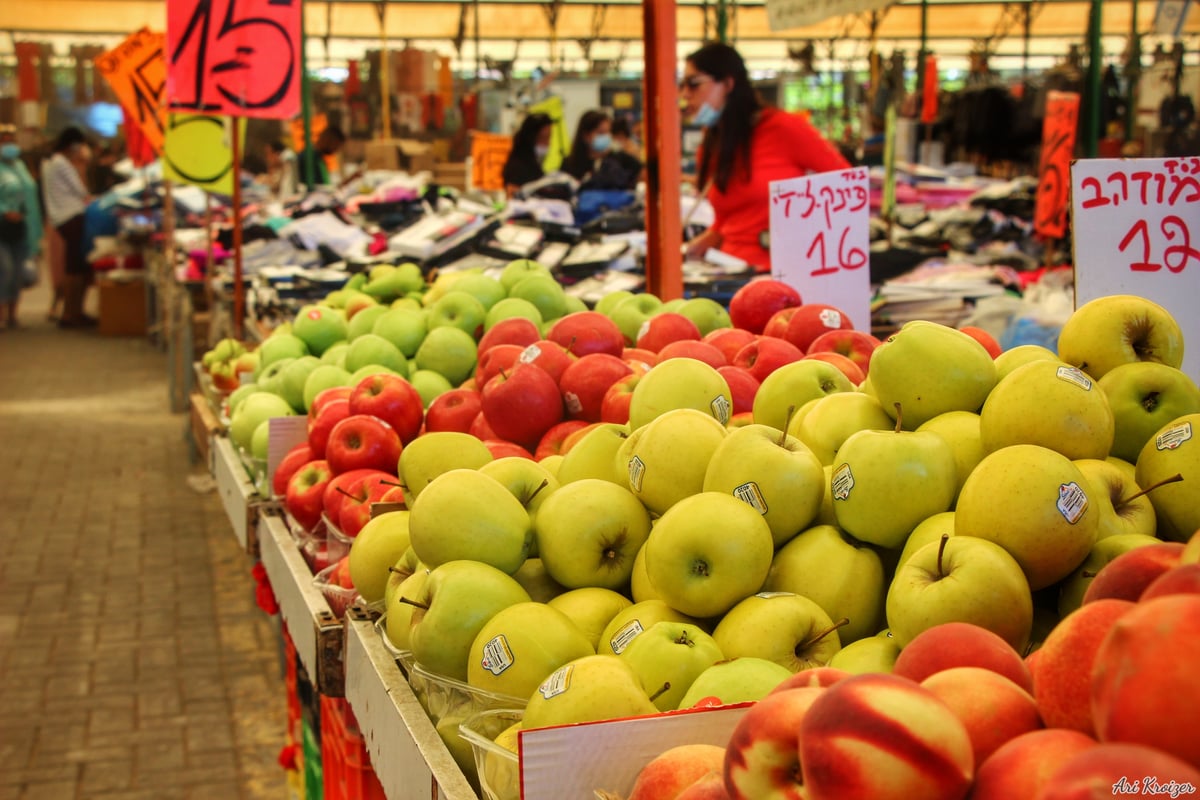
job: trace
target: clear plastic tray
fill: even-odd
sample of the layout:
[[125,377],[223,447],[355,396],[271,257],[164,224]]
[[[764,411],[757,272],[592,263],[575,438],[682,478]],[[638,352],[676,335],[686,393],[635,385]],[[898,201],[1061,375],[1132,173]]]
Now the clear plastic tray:
[[461,681],[433,673],[414,662],[409,673],[409,681],[414,693],[436,725],[452,716],[462,719],[482,711],[501,708],[524,708],[528,698],[519,698],[479,689]]
[[346,610],[359,598],[355,589],[347,589],[331,582],[332,573],[337,569],[338,561],[331,564],[314,575],[313,582],[316,587],[321,590],[334,615],[340,619],[344,618]]
[[468,717],[459,726],[459,734],[470,745],[473,752],[481,793],[483,800],[521,800],[519,759],[517,754],[495,743],[495,737],[523,718],[522,709],[491,709]]
[[411,673],[415,660],[411,650],[404,650],[396,647],[391,641],[386,632],[387,616],[385,612],[376,620],[374,627],[388,653],[395,659],[407,678]]

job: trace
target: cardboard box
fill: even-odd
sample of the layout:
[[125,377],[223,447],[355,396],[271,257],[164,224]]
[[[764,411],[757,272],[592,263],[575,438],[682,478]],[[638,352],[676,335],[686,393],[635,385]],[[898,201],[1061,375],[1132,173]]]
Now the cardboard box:
[[401,170],[411,173],[433,170],[435,162],[431,146],[426,143],[411,139],[384,139],[366,143],[366,163],[368,169],[391,170]]
[[146,291],[143,277],[139,275],[128,279],[118,279],[110,277],[100,277],[97,281],[99,300],[99,310],[98,331],[101,335],[112,336],[144,336],[147,331],[146,308]]

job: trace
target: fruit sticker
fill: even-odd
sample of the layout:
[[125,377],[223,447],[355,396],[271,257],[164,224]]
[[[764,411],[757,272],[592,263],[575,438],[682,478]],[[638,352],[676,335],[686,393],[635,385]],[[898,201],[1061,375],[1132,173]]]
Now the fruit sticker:
[[768,509],[767,504],[756,482],[750,481],[734,488],[732,493],[735,497],[751,506],[761,515],[765,515]]
[[525,364],[533,363],[541,354],[541,349],[535,344],[530,344],[521,354],[518,358],[518,362]]
[[635,342],[643,338],[647,334],[650,329],[650,322],[648,318],[641,325],[638,330],[637,334],[635,338]]
[[1059,485],[1059,498],[1057,504],[1057,508],[1066,520],[1073,525],[1083,516],[1088,507],[1088,499],[1083,489],[1075,482]]
[[572,414],[579,414],[583,409],[580,399],[575,393],[569,391],[564,393],[564,400],[568,411]]
[[547,701],[556,696],[565,692],[569,689],[571,681],[571,677],[574,667],[569,664],[562,667],[553,673],[540,684],[538,691]]
[[778,597],[794,596],[794,593],[788,592],[760,592],[754,595],[754,596],[761,599],[770,599]]
[[322,318],[322,314],[320,310],[315,308],[308,311],[307,314],[308,318],[314,320],[319,320]]
[[638,456],[634,456],[628,463],[628,473],[630,486],[632,490],[636,492],[641,490],[642,483],[645,470],[644,462]]
[[514,657],[504,634],[499,634],[484,645],[481,666],[496,676],[500,675],[514,663]]
[[824,309],[819,312],[818,316],[821,322],[826,328],[835,329],[840,329],[842,326],[842,315],[837,309]]
[[1061,380],[1075,384],[1086,391],[1090,391],[1092,387],[1092,381],[1087,375],[1077,368],[1073,367],[1065,366],[1057,369],[1057,377]]
[[713,416],[723,425],[727,425],[729,421],[731,409],[731,405],[728,399],[723,395],[719,395],[711,401],[710,406]]
[[617,655],[621,654],[637,636],[645,631],[639,620],[635,619],[628,623],[616,632],[610,641],[610,646]]
[[1157,436],[1155,440],[1156,449],[1160,451],[1177,449],[1192,438],[1192,425],[1190,421],[1169,427]]
[[847,500],[855,484],[851,469],[849,463],[843,463],[834,471],[831,481],[831,488],[833,496],[835,500]]

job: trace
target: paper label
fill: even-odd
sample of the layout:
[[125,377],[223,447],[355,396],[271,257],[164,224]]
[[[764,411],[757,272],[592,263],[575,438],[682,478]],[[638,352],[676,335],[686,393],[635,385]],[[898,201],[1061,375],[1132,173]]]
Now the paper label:
[[639,328],[636,336],[634,341],[639,341],[647,334],[650,329],[650,320],[648,319],[643,322]]
[[1060,485],[1057,508],[1066,520],[1073,525],[1083,516],[1088,507],[1088,499],[1083,489],[1075,482]]
[[760,489],[755,482],[751,481],[734,488],[732,493],[738,499],[746,503],[756,510],[761,515],[766,515],[768,507]]
[[793,596],[795,593],[785,592],[760,592],[754,595],[755,597],[768,600],[779,597]]
[[614,652],[619,655],[624,651],[635,638],[645,631],[639,620],[635,619],[627,624],[617,631],[610,641],[610,645]]
[[564,393],[564,400],[568,411],[572,414],[579,414],[583,408],[578,396],[574,393],[569,391]]
[[1061,380],[1075,384],[1086,391],[1090,391],[1092,387],[1092,381],[1087,375],[1077,368],[1073,367],[1061,367],[1057,369],[1057,377]]
[[526,364],[533,363],[541,354],[541,349],[535,344],[531,344],[522,352],[518,359],[519,362]]
[[710,406],[713,416],[723,425],[727,425],[729,421],[731,413],[731,405],[728,399],[723,395],[719,395],[711,401]]
[[504,635],[500,634],[490,640],[484,645],[481,666],[497,677],[514,664],[515,659]]
[[565,692],[570,688],[571,678],[574,667],[569,664],[560,668],[545,679],[539,687],[538,692],[547,700]]
[[847,500],[855,484],[851,469],[849,463],[842,463],[833,473],[831,483],[831,488],[833,496],[835,500]]
[[628,463],[628,474],[630,486],[633,491],[637,492],[641,490],[645,469],[644,463],[638,456],[634,456]]
[[842,325],[842,317],[839,311],[832,309],[824,309],[818,313],[819,319],[826,328],[835,329],[840,329]]
[[1155,443],[1156,449],[1160,451],[1177,449],[1188,440],[1192,439],[1193,434],[1191,422],[1186,422],[1172,426],[1161,433],[1156,437]]

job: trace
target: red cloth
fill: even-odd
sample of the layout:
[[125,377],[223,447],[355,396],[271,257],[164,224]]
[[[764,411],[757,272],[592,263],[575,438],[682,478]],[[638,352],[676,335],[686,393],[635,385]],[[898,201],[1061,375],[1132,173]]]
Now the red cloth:
[[924,81],[920,121],[924,124],[931,124],[937,121],[938,115],[938,91],[939,87],[937,62],[936,55],[926,55],[925,64]]
[[769,184],[773,181],[798,177],[811,173],[845,169],[851,166],[837,149],[823,137],[805,117],[775,109],[765,109],[754,129],[751,146],[751,174],[748,181],[743,170],[735,165],[725,191],[721,192],[713,185],[707,194],[715,213],[715,228],[724,236],[719,250],[755,265],[762,271],[768,271],[770,264],[770,254],[760,246],[760,233],[769,230]]
[[18,101],[38,101],[40,97],[40,87],[38,67],[41,56],[41,48],[39,44],[31,42],[18,42],[15,46],[15,52],[17,60],[17,78],[18,82],[17,95]]
[[279,607],[268,578],[266,571],[261,562],[257,562],[252,569],[252,576],[255,581],[255,596],[256,602],[260,609],[269,615],[273,616],[279,612]]

